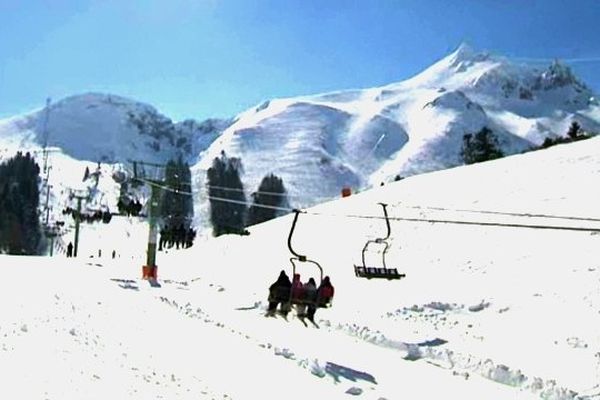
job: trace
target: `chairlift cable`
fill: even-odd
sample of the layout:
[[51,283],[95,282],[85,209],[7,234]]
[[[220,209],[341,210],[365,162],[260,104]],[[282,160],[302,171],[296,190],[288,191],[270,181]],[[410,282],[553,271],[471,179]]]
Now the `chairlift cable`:
[[[539,229],[565,230],[570,231],[596,232],[600,232],[600,228],[582,227],[574,227],[555,225],[527,224],[514,223],[466,221],[445,219],[417,218],[388,216],[389,220],[398,221],[416,222],[439,223],[465,225],[492,226],[503,227]],[[347,218],[368,219],[380,220],[385,219],[385,217],[373,215],[349,214],[335,214],[304,210],[303,213],[315,216]],[[294,208],[271,206],[267,205],[250,203],[244,201],[211,196],[204,196],[208,199],[235,204],[241,204],[249,206],[253,206],[291,212],[294,211]],[[151,185],[157,186],[166,190],[175,191],[173,189],[139,177],[138,179]],[[191,193],[187,192],[185,193],[191,195]]]
[[[256,190],[258,191],[253,191],[249,194],[261,194],[274,196],[287,197],[301,197],[303,196],[290,194],[286,192],[286,193],[267,191],[262,191]],[[227,187],[216,185],[208,185],[204,184],[203,187],[220,190],[227,191],[241,192],[246,193],[245,189]],[[162,188],[167,190],[174,191],[179,194],[186,195],[193,195],[193,193],[178,189],[171,188],[167,189],[164,187]],[[140,180],[145,182],[144,178],[134,178]],[[324,199],[330,200],[327,198],[321,198]],[[189,184],[185,186],[190,186]]]
[[281,207],[268,205],[257,203],[251,203],[244,201],[224,198],[220,197],[210,196],[205,196],[205,198],[212,200],[224,202],[229,203],[244,205],[261,208],[272,209],[280,211],[286,211],[291,212],[295,210],[293,208],[285,207]]
[[464,212],[484,214],[501,215],[524,217],[537,218],[560,219],[582,221],[600,222],[600,218],[596,218],[572,216],[555,215],[524,212],[521,213],[517,212],[507,212],[483,210],[465,209],[456,209],[440,207],[426,206],[418,206],[420,205],[413,206],[401,204],[399,205],[392,205],[392,207],[397,208],[425,209],[437,211],[447,211]]
[[[277,192],[265,191],[253,191],[249,194],[262,194],[274,196],[287,197],[303,197],[299,195],[293,195],[293,194]],[[237,188],[232,188],[214,185],[204,185],[204,187],[217,189],[226,191],[247,192],[243,189]],[[324,199],[331,200],[328,198],[324,198],[324,197],[320,199]]]
[[[398,217],[389,216],[389,220],[398,221],[419,222],[438,223],[469,225],[491,226],[521,228],[567,230],[573,231],[600,232],[600,228],[576,227],[553,225],[527,224],[493,222],[486,222],[436,219],[424,218]],[[348,214],[344,215],[340,214],[333,214],[310,211],[305,212],[310,215],[346,218],[371,219],[376,219],[380,220],[385,219],[385,217],[370,215]]]
[[[203,195],[201,193],[200,196],[212,200],[231,203],[236,204],[259,207],[260,208],[272,209],[289,212],[293,211],[295,209],[288,207],[283,207],[273,206],[257,203],[251,203],[244,201],[232,199],[223,198],[223,197]],[[191,193],[177,190],[164,185],[159,184],[155,182],[141,178],[136,178],[139,180],[150,185],[169,191],[186,195],[194,195]]]

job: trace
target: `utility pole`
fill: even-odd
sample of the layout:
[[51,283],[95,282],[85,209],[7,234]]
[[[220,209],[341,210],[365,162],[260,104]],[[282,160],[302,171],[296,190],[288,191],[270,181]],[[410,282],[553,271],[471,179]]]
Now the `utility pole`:
[[158,230],[157,226],[158,208],[161,193],[160,188],[155,185],[151,185],[151,194],[150,203],[148,209],[149,234],[148,238],[147,257],[146,265],[153,268],[152,277],[156,278],[156,254]]
[[72,197],[77,198],[77,208],[75,216],[74,214],[75,224],[75,232],[73,257],[77,257],[78,250],[79,232],[81,216],[81,204],[82,200],[87,199],[87,195],[80,194],[73,194],[72,192]]
[[43,127],[43,162],[44,160],[43,167],[43,173],[46,173],[47,171],[48,151],[47,153],[48,139],[49,136],[48,131],[48,125],[50,109],[50,105],[51,99],[48,97],[46,100],[45,115]]
[[59,235],[58,234],[58,226],[54,227],[47,227],[47,231],[46,234],[50,239],[50,252],[49,256],[51,257],[53,256],[54,238]]
[[52,233],[49,233],[51,243],[50,244],[50,257],[54,256],[53,255],[54,239],[56,235],[55,234],[51,232]]
[[147,209],[148,213],[149,232],[148,237],[146,265],[142,269],[143,273],[141,278],[149,280],[151,286],[159,287],[157,280],[156,254],[157,244],[158,229],[157,225],[159,213],[158,214],[161,193],[161,187],[165,185],[164,176],[165,165],[149,163],[140,161],[133,161],[134,178],[151,186],[151,195]]
[[50,212],[49,202],[50,190],[52,186],[48,183],[46,183],[46,195],[45,208],[46,212],[45,221],[45,225],[48,226],[49,220],[49,210]]
[[48,229],[49,217],[49,204],[50,190],[51,186],[49,183],[49,179],[51,166],[48,165],[49,152],[47,146],[48,148],[48,143],[49,135],[48,126],[50,111],[50,107],[51,99],[48,97],[46,100],[45,113],[43,125],[42,138],[43,141],[42,146],[43,168],[43,173],[45,176],[43,181],[46,186],[46,192],[45,209],[46,213],[45,220],[45,225]]

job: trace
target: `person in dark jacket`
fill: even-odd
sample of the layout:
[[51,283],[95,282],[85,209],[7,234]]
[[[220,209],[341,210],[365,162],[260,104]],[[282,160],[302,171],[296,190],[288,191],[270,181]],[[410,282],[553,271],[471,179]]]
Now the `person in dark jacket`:
[[69,242],[67,246],[67,255],[65,255],[69,258],[73,256],[73,246],[72,242]]
[[[316,284],[313,278],[310,278],[308,282],[303,286],[304,290],[304,299],[306,307],[306,316],[310,321],[314,321],[314,315],[316,311],[317,303],[317,289]],[[300,317],[303,313],[299,313]]]
[[284,310],[284,305],[289,299],[292,284],[284,270],[282,270],[278,278],[269,288],[269,303],[268,307],[267,314],[270,315],[274,314],[276,310],[279,303],[283,304],[282,305],[282,313],[287,314],[286,310]]

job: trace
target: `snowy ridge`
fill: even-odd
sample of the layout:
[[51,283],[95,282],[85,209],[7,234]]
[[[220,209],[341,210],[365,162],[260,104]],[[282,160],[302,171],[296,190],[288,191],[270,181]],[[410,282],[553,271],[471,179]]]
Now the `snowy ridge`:
[[498,136],[504,154],[516,154],[541,144],[546,137],[564,136],[571,122],[576,119],[587,131],[600,132],[599,105],[592,92],[576,78],[567,66],[556,61],[545,70],[514,63],[504,57],[479,52],[463,44],[454,52],[411,79],[377,88],[333,92],[317,95],[267,101],[241,114],[208,149],[196,168],[198,191],[203,191],[204,171],[222,150],[242,159],[245,167],[244,180],[248,193],[254,191],[265,174],[271,172],[281,177],[299,206],[316,204],[323,198],[336,197],[344,185],[360,190],[393,180],[396,175],[408,176],[462,165],[460,150],[463,134],[476,132],[486,125]]
[[133,159],[145,159],[149,161],[160,162],[180,156],[186,159],[193,159],[231,122],[217,119],[206,120],[201,123],[191,120],[175,123],[161,114],[152,106],[114,95],[94,93],[88,93],[80,95],[72,96],[51,104],[48,109],[44,108],[27,115],[0,121],[0,135],[3,145],[25,149],[30,148],[35,149],[43,146],[44,134],[48,133],[48,146],[60,148],[66,154],[75,159],[90,161],[100,161],[110,163],[123,163]]
[[[347,90],[266,101],[241,113],[231,120],[184,121],[175,123],[150,106],[114,95],[91,93],[67,98],[51,105],[48,124],[49,144],[73,159],[73,170],[77,169],[77,160],[88,162],[102,161],[109,170],[131,169],[130,160],[161,162],[181,156],[192,165],[195,223],[200,232],[208,232],[208,201],[206,197],[206,171],[223,150],[232,156],[241,158],[244,167],[243,180],[247,197],[256,190],[265,174],[273,173],[283,179],[293,207],[307,207],[337,198],[343,187],[350,187],[356,192],[391,182],[398,176],[405,177],[462,165],[460,150],[464,133],[475,133],[486,125],[495,133],[505,154],[518,154],[542,143],[546,137],[564,136],[572,121],[578,121],[585,131],[600,132],[600,104],[594,94],[572,72],[569,67],[557,61],[543,69],[512,62],[507,58],[473,49],[463,44],[457,50],[410,79],[376,88]],[[0,157],[12,156],[17,149],[40,149],[43,139],[45,112],[41,110],[31,114],[0,121]],[[116,197],[115,191],[105,193],[105,197]],[[52,195],[59,199],[54,187]]]

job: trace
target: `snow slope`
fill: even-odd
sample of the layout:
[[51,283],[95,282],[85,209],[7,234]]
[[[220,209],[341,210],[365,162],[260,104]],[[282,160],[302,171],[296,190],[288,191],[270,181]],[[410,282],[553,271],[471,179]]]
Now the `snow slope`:
[[[337,290],[332,308],[317,311],[318,328],[304,327],[298,319],[263,318],[267,288],[282,268],[290,272],[287,237],[293,216],[289,215],[250,228],[250,236],[225,236],[196,243],[191,249],[158,253],[160,288],[153,288],[139,278],[146,235],[119,238],[109,225],[85,226],[82,235],[88,235],[88,250],[78,259],[0,256],[5,287],[0,293],[3,311],[0,317],[0,369],[3,394],[20,394],[24,398],[72,399],[119,398],[216,398],[229,399],[280,398],[346,398],[351,394],[364,399],[428,398],[593,399],[600,395],[600,272],[598,242],[600,227],[598,178],[600,174],[600,137],[480,164],[416,176],[311,208],[301,215],[292,242],[296,251],[320,262]],[[408,275],[401,281],[380,281],[355,278],[353,270],[365,240],[386,234],[379,201],[389,203],[392,231],[387,262]],[[115,260],[95,256],[94,247],[120,239],[139,255],[122,254]],[[316,273],[304,264],[298,267],[304,281]],[[381,255],[373,252],[366,259],[375,264]]]

